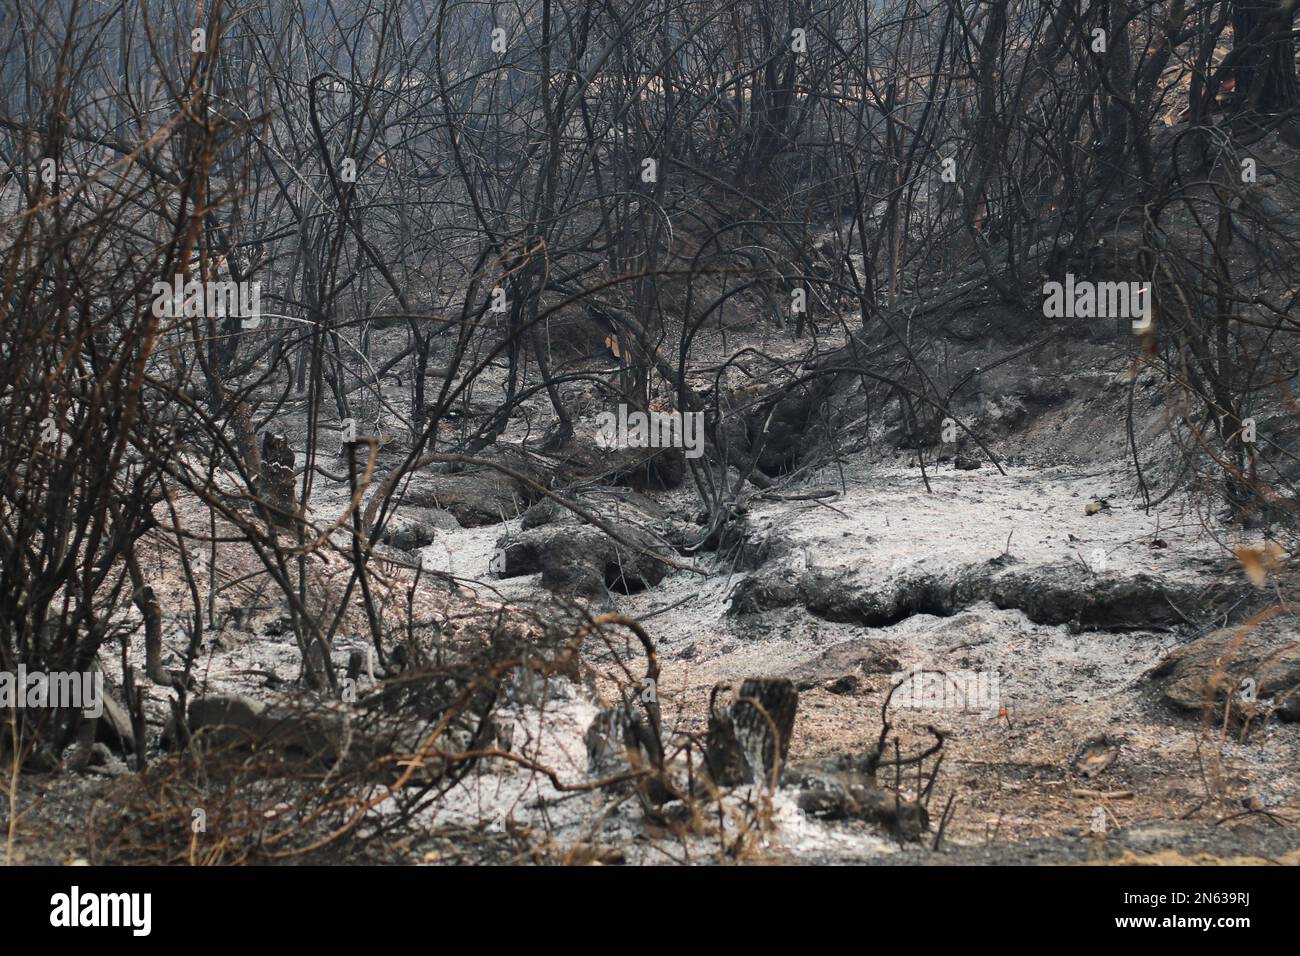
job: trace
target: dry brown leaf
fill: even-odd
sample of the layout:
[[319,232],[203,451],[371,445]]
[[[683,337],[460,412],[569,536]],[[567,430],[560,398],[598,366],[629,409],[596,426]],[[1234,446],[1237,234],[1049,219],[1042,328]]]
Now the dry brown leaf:
[[1282,547],[1275,542],[1269,542],[1259,547],[1242,546],[1235,549],[1235,553],[1249,581],[1256,587],[1264,587],[1269,573],[1278,570],[1286,553]]

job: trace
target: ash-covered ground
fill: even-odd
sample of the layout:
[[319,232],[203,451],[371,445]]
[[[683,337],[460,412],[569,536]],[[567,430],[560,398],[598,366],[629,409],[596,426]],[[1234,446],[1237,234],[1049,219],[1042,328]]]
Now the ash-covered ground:
[[[447,489],[443,475],[416,473],[389,528],[424,530],[381,547],[383,581],[398,616],[528,611],[537,620],[616,613],[641,622],[658,655],[657,702],[666,741],[706,740],[712,689],[748,679],[787,680],[799,695],[780,787],[753,781],[652,806],[634,785],[599,787],[589,731],[603,709],[637,697],[638,647],[624,632],[611,645],[584,644],[579,678],[554,677],[539,693],[507,693],[493,719],[511,730],[507,756],[487,756],[416,812],[416,835],[339,855],[433,864],[471,860],[630,863],[734,862],[862,862],[1297,861],[1300,727],[1276,683],[1293,672],[1294,619],[1285,614],[1250,630],[1266,647],[1222,650],[1223,628],[1242,623],[1286,586],[1280,573],[1252,585],[1233,549],[1265,547],[1267,531],[1233,528],[1186,493],[1142,497],[1119,423],[1131,388],[1143,404],[1139,426],[1146,461],[1174,455],[1163,429],[1162,386],[1149,371],[1134,385],[1128,365],[1104,358],[1062,375],[1057,398],[1024,411],[1024,393],[1045,372],[1036,366],[970,398],[970,423],[991,425],[1019,404],[1016,423],[988,446],[996,462],[970,446],[921,448],[898,447],[864,429],[856,445],[765,489],[746,485],[730,529],[715,548],[673,553],[677,565],[649,586],[575,595],[511,556],[529,536],[589,534],[592,525],[564,512],[534,518],[506,481],[493,503],[505,520],[466,516],[476,489]],[[211,624],[194,664],[192,697],[232,698],[271,707],[323,697],[301,686],[302,655],[280,605],[238,545],[220,544]],[[876,744],[890,688],[919,670],[977,680],[980,700],[897,694],[887,714],[901,755],[942,737],[942,759],[876,771],[874,784],[886,803],[925,808],[920,830],[898,827],[887,812],[810,810],[804,784]],[[15,859],[67,861],[87,855],[86,825],[105,792],[128,773],[121,754],[66,778],[22,777]],[[699,499],[690,481],[659,491],[586,480],[563,494],[621,528],[695,528]],[[164,641],[167,667],[184,667],[187,590],[174,549],[158,548],[150,573],[169,622]],[[357,691],[363,699],[396,675],[376,672],[355,596],[332,650],[340,674],[362,658]],[[1228,713],[1194,699],[1210,671],[1224,671],[1231,683],[1274,667],[1278,647],[1285,659],[1267,692]],[[345,484],[318,476],[308,516],[326,529],[347,513]],[[149,689],[145,751],[160,762],[174,691]],[[378,829],[403,803],[380,787],[361,815],[358,832]],[[406,611],[402,605],[418,566],[441,583]],[[313,557],[323,581],[347,573],[345,564],[328,554]],[[678,774],[698,775],[699,749],[676,758]],[[598,447],[589,414],[572,443]],[[528,560],[564,562],[565,552],[543,548]],[[198,524],[202,510],[182,500],[179,512]],[[342,458],[321,461],[325,473],[343,470]],[[120,682],[120,665],[105,659],[104,669]],[[144,665],[138,639],[128,658]]]

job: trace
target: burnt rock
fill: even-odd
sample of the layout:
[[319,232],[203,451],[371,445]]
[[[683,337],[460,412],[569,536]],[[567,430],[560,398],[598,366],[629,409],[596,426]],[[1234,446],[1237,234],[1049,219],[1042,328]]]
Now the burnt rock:
[[884,579],[846,570],[801,569],[783,565],[764,567],[741,582],[733,593],[729,614],[743,615],[800,605],[824,620],[874,627],[888,626],[917,613],[948,616],[979,601],[988,601],[1001,609],[1021,609],[1034,623],[1067,625],[1085,630],[1124,630],[1178,626],[1185,622],[1179,608],[1214,609],[1231,597],[1228,589],[1209,589],[1158,575],[1095,575],[1076,563],[1064,562],[1028,567],[1013,561],[994,560],[966,567],[954,575],[938,577],[924,572]]
[[499,523],[514,518],[544,495],[537,489],[547,483],[547,477],[543,465],[525,452],[513,450],[494,450],[489,458],[485,453],[483,465],[457,465],[421,473],[406,496],[407,505],[449,512],[462,527],[470,528]]
[[832,393],[832,376],[822,376],[782,392],[776,400],[760,404],[749,417],[748,426],[751,447],[757,454],[757,466],[765,475],[774,476],[789,471],[798,465],[811,444],[810,427],[817,412]]
[[649,532],[631,525],[619,526],[618,533],[627,543],[617,541],[595,526],[546,525],[499,539],[497,547],[504,557],[499,575],[509,577],[541,572],[543,587],[557,593],[592,597],[603,595],[606,588],[627,593],[635,593],[658,584],[670,568],[655,555],[668,555],[672,552]]
[[876,786],[871,771],[873,760],[868,754],[857,757],[839,755],[829,759],[810,762],[789,768],[782,783],[799,790],[798,805],[809,816],[828,821],[854,819],[880,826],[899,839],[917,841],[929,829],[929,820],[926,808],[920,803],[904,800],[894,793],[881,790]]
[[440,532],[457,530],[461,526],[452,513],[442,509],[423,507],[403,507],[386,522],[380,542],[402,551],[413,552],[432,544]]
[[1296,616],[1282,615],[1252,626],[1247,625],[1213,631],[1174,650],[1146,676],[1159,689],[1160,699],[1174,711],[1202,713],[1209,707],[1221,720],[1226,706],[1236,722],[1275,714],[1285,720],[1300,720],[1300,648]]
[[[236,694],[216,694],[190,700],[186,715],[188,729],[196,745],[224,753],[256,753],[290,765],[308,765],[329,769],[341,760],[346,769],[358,769],[365,766],[378,755],[376,745],[363,734],[348,726],[342,714],[301,710],[264,704]],[[179,745],[180,733],[173,719],[164,732],[164,745],[172,747]]]
[[755,570],[771,560],[778,559],[789,553],[792,548],[788,535],[764,522],[754,520],[746,516],[736,516],[723,527],[718,544],[718,554],[737,570]]
[[864,675],[893,674],[902,669],[899,656],[901,649],[899,643],[879,638],[856,638],[834,645],[812,660],[795,668],[787,674],[801,691],[823,686],[837,693],[852,692],[850,680],[859,682]]

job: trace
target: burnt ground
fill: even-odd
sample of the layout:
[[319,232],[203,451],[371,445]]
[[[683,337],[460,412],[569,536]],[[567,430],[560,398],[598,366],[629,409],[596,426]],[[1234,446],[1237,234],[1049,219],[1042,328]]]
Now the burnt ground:
[[[843,431],[835,460],[811,463],[766,491],[747,487],[743,515],[719,549],[676,556],[684,566],[634,594],[555,595],[537,571],[503,576],[488,569],[495,551],[521,538],[524,503],[507,490],[483,506],[438,475],[417,475],[398,517],[439,511],[431,541],[404,553],[461,580],[454,600],[486,609],[572,607],[639,618],[656,643],[662,667],[658,691],[665,729],[675,735],[705,731],[709,691],[717,683],[756,677],[789,678],[801,692],[788,756],[790,765],[862,751],[879,733],[882,703],[899,674],[914,668],[996,674],[999,694],[991,711],[891,709],[904,746],[925,744],[928,724],[945,734],[944,759],[928,797],[931,824],[919,842],[902,843],[870,820],[813,820],[783,788],[766,805],[767,830],[741,857],[747,861],[914,863],[1299,862],[1300,725],[1270,716],[1243,726],[1171,706],[1152,672],[1170,652],[1247,615],[1288,589],[1285,575],[1252,587],[1232,549],[1262,544],[1264,531],[1234,528],[1190,491],[1161,495],[1177,475],[1165,383],[1152,371],[1138,369],[1124,341],[1082,334],[1046,355],[1031,354],[980,377],[964,392],[960,415],[989,440],[997,465],[970,443],[922,446],[898,440],[884,424]],[[668,862],[728,860],[716,836],[671,837],[647,823],[627,793],[559,795],[544,777],[506,762],[479,768],[428,815],[429,840],[390,848],[385,859],[415,862],[457,861],[457,833],[488,834],[491,858]],[[301,657],[266,587],[225,569],[214,597],[215,625],[196,669],[202,694],[229,693],[267,701],[295,695]],[[101,796],[126,770],[118,759],[82,773],[22,775],[12,853],[17,862],[62,862],[85,857]],[[616,673],[607,655],[591,656],[595,694],[575,683],[540,718],[522,703],[514,715],[537,756],[575,782],[589,778],[584,736],[599,707],[614,702]],[[965,368],[994,366],[1024,340],[1023,317],[978,305],[957,316],[964,328],[949,342]],[[689,526],[699,504],[689,482],[668,491],[586,488],[587,499],[616,498],[633,524],[649,515]],[[159,545],[150,570],[171,622],[165,641],[171,666],[178,666],[186,643],[179,625],[186,598],[175,553]],[[750,342],[778,355],[803,348],[778,330],[752,324],[727,331],[729,351]],[[346,488],[318,477],[310,511],[324,525],[343,512]],[[1135,480],[1126,426],[1131,403],[1144,477],[1160,502],[1148,507]],[[1101,736],[1114,759],[1098,772],[1077,761],[1081,747]],[[165,690],[150,696],[150,744],[155,751],[167,716]],[[334,653],[340,667],[364,642],[364,628],[344,628]],[[903,802],[918,797],[917,779],[882,780]],[[592,396],[573,445],[590,442],[597,403]],[[246,567],[236,545],[221,545],[224,568]],[[394,565],[385,570],[395,596],[410,573]],[[518,442],[530,427],[520,420],[502,440]],[[301,442],[301,421],[287,420],[290,443]],[[378,408],[381,436],[400,431]],[[181,501],[192,521],[205,521],[196,505]],[[322,560],[321,580],[342,570]],[[722,356],[722,334],[704,343]],[[934,849],[944,807],[952,812]],[[1288,617],[1278,625],[1295,640]]]

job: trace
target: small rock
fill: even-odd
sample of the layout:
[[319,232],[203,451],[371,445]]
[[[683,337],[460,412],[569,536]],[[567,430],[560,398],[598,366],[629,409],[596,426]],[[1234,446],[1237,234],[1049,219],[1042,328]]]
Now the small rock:
[[264,627],[264,634],[268,636],[279,637],[293,634],[292,619],[286,616],[274,619]]
[[1071,764],[1076,773],[1088,780],[1101,775],[1114,763],[1120,753],[1120,745],[1118,741],[1104,734],[1092,737],[1084,741],[1077,750]]
[[379,541],[399,550],[412,553],[433,543],[440,533],[459,530],[461,525],[449,511],[430,507],[407,507],[402,508],[387,523]]
[[840,695],[851,694],[855,692],[859,689],[861,682],[857,676],[852,674],[846,674],[833,681],[826,685],[826,690],[834,694]]

